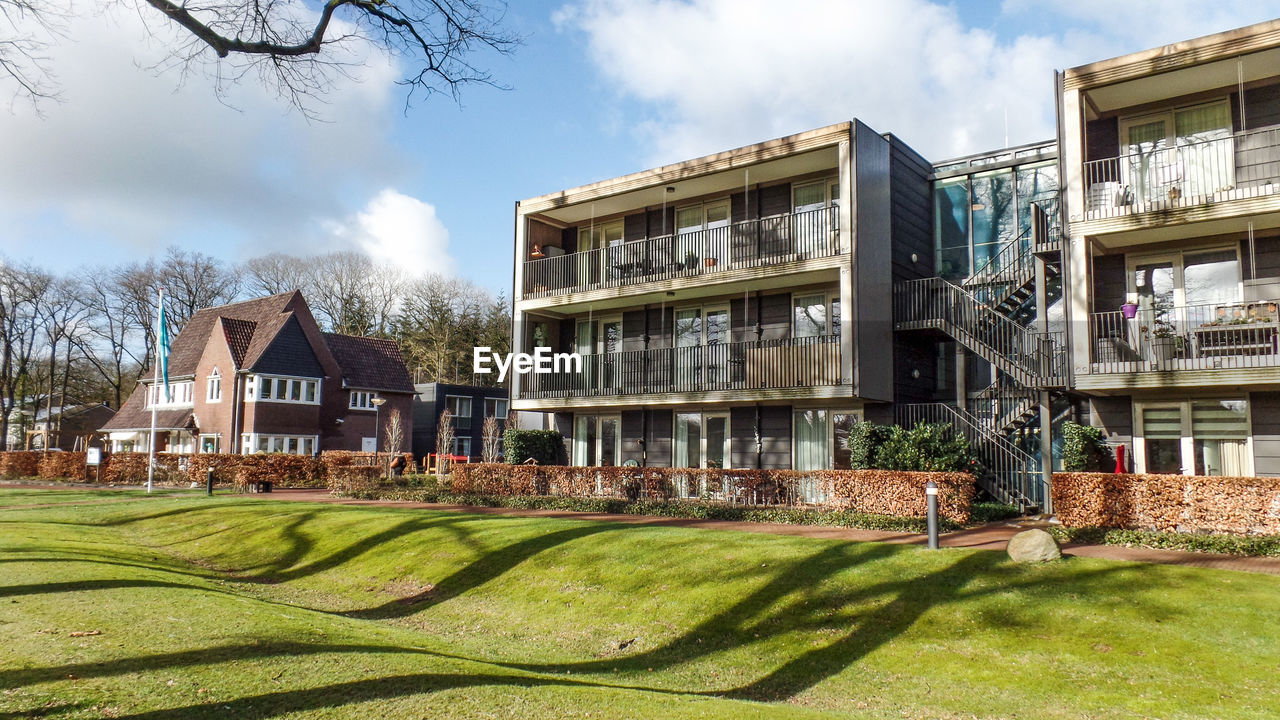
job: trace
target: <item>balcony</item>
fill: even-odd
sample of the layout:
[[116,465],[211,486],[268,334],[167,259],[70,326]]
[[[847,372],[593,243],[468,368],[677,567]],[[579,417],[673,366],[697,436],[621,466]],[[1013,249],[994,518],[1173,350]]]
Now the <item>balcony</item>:
[[1243,303],[1229,303],[1161,308],[1140,308],[1130,318],[1122,311],[1095,313],[1090,315],[1091,372],[1095,374],[1128,373],[1163,371],[1280,367],[1280,349],[1277,339],[1280,334],[1280,300]]
[[1280,196],[1280,125],[1244,132],[1237,132],[1221,138],[1186,143],[1087,162],[1084,167],[1086,221],[1118,217],[1272,195]]
[[705,276],[736,269],[772,266],[800,260],[833,256],[839,254],[838,207],[828,207],[736,223],[715,228],[620,243],[608,247],[526,261],[524,268],[522,298],[537,298],[607,288],[617,288],[666,279]]
[[818,337],[727,343],[688,347],[666,348],[582,355],[582,372],[525,375],[518,397],[532,399],[579,397],[607,397],[664,393],[686,393],[725,390],[754,390],[830,386],[841,385],[839,336]]

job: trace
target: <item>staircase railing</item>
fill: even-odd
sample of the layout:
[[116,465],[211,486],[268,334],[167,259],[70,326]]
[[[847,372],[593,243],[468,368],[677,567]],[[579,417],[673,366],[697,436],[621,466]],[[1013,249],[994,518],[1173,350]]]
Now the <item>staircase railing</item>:
[[942,403],[923,403],[919,404],[903,404],[895,406],[895,422],[902,427],[909,428],[922,423],[947,425],[967,439],[977,454],[983,467],[978,474],[978,485],[1000,501],[1017,505],[1024,510],[1031,506],[1044,507],[1044,492],[1038,460],[1002,436],[983,426],[981,422],[967,412]]
[[1066,369],[1064,333],[1060,331],[1032,331],[977,300],[972,294],[942,278],[933,277],[899,283],[894,290],[894,315],[898,329],[932,328],[943,331],[1026,386],[1060,386],[1065,383]]
[[[1058,225],[1056,208],[1057,198],[1051,198],[1031,205],[1031,221],[1026,230],[1005,244],[968,278],[960,284],[972,293],[981,302],[993,308],[997,308],[1019,289],[1033,280],[1035,276],[1035,255],[1033,247],[1048,243],[1047,239]],[[1047,211],[1044,207],[1051,207],[1053,211]]]
[[967,407],[970,414],[981,421],[989,428],[998,433],[1005,433],[1020,419],[1024,417],[1038,404],[1038,393],[1034,390],[1019,384],[1004,375],[995,382],[968,398]]

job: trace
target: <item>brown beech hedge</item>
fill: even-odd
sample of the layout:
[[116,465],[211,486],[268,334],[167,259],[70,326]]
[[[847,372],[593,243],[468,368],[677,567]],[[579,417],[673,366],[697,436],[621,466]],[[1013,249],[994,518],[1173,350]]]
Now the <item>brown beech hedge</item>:
[[534,466],[478,463],[454,465],[450,481],[451,492],[490,495],[547,495],[657,500],[692,496],[737,504],[756,505],[803,505],[802,486],[808,486],[809,495],[827,498],[818,505],[844,510],[904,517],[923,517],[926,513],[925,484],[932,479],[940,486],[939,505],[942,516],[961,524],[968,522],[975,489],[973,476],[967,473],[917,472],[881,470],[828,470],[824,471],[691,469],[620,467]]
[[1052,484],[1053,508],[1059,520],[1067,527],[1091,527],[1202,533],[1227,533],[1245,535],[1280,535],[1280,478],[1226,477],[1142,474],[1085,473],[1055,473]]
[[[184,455],[156,453],[155,482],[166,484],[205,483],[207,469],[213,468],[216,484],[232,484],[242,489],[256,482],[269,480],[281,487],[326,487],[331,476],[378,478],[394,455],[339,451],[330,451],[318,457],[278,454],[237,455],[231,454],[206,454]],[[0,476],[7,479],[34,478],[80,482],[96,479],[97,473],[86,468],[84,452],[0,451]],[[105,484],[141,484],[147,481],[148,453],[104,453],[100,477]],[[414,466],[410,455],[404,454],[406,468],[411,471]]]

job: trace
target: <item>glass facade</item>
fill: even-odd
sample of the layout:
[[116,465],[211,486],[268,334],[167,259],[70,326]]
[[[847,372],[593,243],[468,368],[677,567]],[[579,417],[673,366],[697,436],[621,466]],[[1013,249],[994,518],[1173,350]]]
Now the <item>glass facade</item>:
[[937,273],[947,279],[962,280],[982,269],[1011,241],[1019,237],[1030,243],[1031,203],[1044,205],[1055,202],[1058,189],[1057,165],[1053,160],[997,170],[980,171],[935,181],[933,188],[935,256]]

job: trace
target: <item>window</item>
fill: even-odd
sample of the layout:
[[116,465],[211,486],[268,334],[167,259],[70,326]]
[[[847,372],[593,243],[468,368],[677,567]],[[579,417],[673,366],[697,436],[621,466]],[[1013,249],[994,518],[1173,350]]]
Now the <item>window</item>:
[[1125,156],[1120,167],[1123,180],[1139,204],[1199,196],[1234,187],[1235,164],[1233,132],[1229,103],[1223,100],[1210,103],[1124,119],[1120,123],[1120,145]]
[[580,466],[616,466],[620,464],[620,416],[579,415],[575,417],[573,444],[573,464]]
[[246,383],[246,398],[261,401],[308,404],[318,404],[318,396],[319,380],[313,379],[259,375],[249,377]]
[[207,379],[207,386],[206,401],[211,403],[220,402],[222,390],[221,387],[221,378],[216,367]]
[[468,430],[471,428],[472,408],[472,398],[464,396],[446,396],[445,403],[445,407],[451,414],[455,428],[462,430]]
[[833,294],[830,298],[824,293],[793,296],[793,318],[792,333],[794,338],[816,337],[839,334],[840,315],[841,311],[839,297]]
[[1176,335],[1218,319],[1218,308],[1239,303],[1243,293],[1238,248],[1230,247],[1194,252],[1177,252],[1154,255],[1133,255],[1128,257],[1128,301],[1139,305],[1141,324],[1156,328],[1163,328]]
[[369,391],[351,391],[349,399],[349,408],[360,410],[374,410],[376,406],[371,402],[377,397],[376,393]]
[[453,445],[451,452],[454,456],[471,457],[471,443],[472,439],[469,437],[455,437],[453,440]]
[[318,440],[317,436],[301,435],[272,435],[252,433],[246,433],[241,436],[241,442],[242,452],[246,454],[261,453],[277,453],[308,456],[313,455],[316,449]]
[[168,387],[168,396],[165,395],[163,383],[153,383],[149,385],[148,396],[148,407],[153,405],[159,407],[190,407],[193,403],[193,397],[194,381],[187,381],[183,382],[171,382]]
[[500,420],[505,420],[508,415],[508,400],[500,398],[486,398],[484,402],[484,412],[486,417],[494,417]]
[[[674,430],[675,466],[689,468],[731,468],[731,439],[728,413],[696,413],[676,413]],[[697,497],[702,489],[681,479],[677,484],[677,492],[683,497]]]
[[837,177],[824,180],[795,185],[793,189],[793,210],[797,213],[839,205],[839,183]]
[[[828,469],[830,465],[830,444],[829,413],[824,409],[794,410],[793,417],[793,468],[801,472]],[[826,499],[825,486],[821,481],[810,478],[801,478],[799,493],[804,502],[820,502]]]
[[1137,472],[1197,475],[1228,476],[1247,476],[1252,474],[1252,457],[1248,403],[1242,399],[1209,399],[1167,403],[1135,403],[1135,451]]
[[220,452],[220,434],[201,434],[200,439],[199,452],[203,454],[215,454]]

